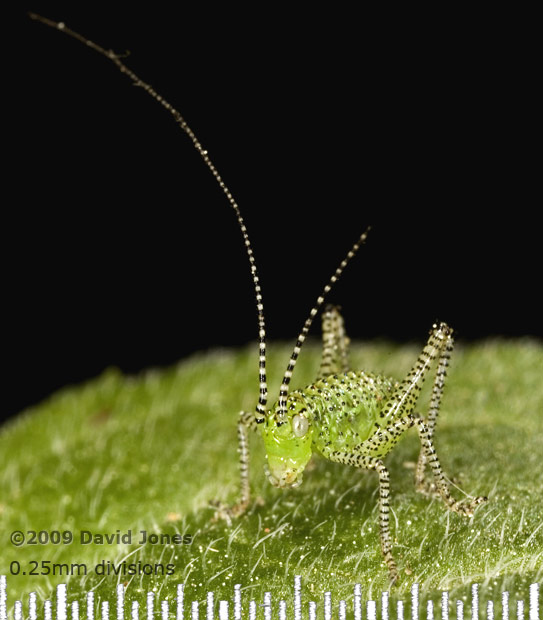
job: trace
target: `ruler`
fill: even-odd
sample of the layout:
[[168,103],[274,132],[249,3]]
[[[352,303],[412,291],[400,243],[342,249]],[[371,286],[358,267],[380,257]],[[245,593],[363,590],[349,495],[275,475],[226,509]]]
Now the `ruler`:
[[[242,613],[242,584],[234,585],[231,600],[217,600],[213,592],[208,592],[205,601],[185,601],[184,584],[177,585],[177,597],[172,600],[157,600],[153,591],[147,593],[145,606],[125,600],[125,587],[121,584],[117,587],[115,601],[100,601],[100,607],[96,611],[93,591],[88,592],[81,602],[77,601],[67,604],[67,587],[64,583],[57,586],[55,600],[46,600],[38,607],[36,593],[29,592],[26,612],[20,599],[13,602],[13,620],[54,620],[159,620],[245,620],[317,620],[318,615],[325,620],[347,620],[347,614],[357,620],[481,620],[485,618],[489,620],[540,620],[539,594],[540,584],[536,583],[530,585],[526,601],[518,598],[514,606],[509,599],[509,593],[504,591],[499,602],[488,601],[485,609],[479,609],[479,584],[471,585],[471,605],[465,606],[462,600],[451,601],[447,591],[443,591],[439,601],[428,600],[423,609],[419,602],[419,584],[413,584],[408,601],[397,601],[393,609],[389,599],[389,591],[383,592],[379,600],[364,600],[360,583],[354,586],[352,601],[341,600],[335,603],[330,592],[325,592],[322,601],[302,601],[301,576],[295,576],[293,588],[293,604],[287,606],[286,600],[274,601],[270,592],[265,592],[262,601],[249,600],[247,611]],[[0,620],[8,620],[8,594],[6,576],[0,576]]]

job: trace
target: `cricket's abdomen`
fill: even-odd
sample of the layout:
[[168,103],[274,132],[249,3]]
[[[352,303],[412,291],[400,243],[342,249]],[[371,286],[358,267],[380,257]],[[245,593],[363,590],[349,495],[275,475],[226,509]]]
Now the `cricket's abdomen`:
[[337,451],[347,451],[366,440],[373,433],[375,420],[397,384],[394,379],[361,371],[332,375],[296,392],[307,402],[307,409],[313,429],[313,447],[325,457],[330,448]]

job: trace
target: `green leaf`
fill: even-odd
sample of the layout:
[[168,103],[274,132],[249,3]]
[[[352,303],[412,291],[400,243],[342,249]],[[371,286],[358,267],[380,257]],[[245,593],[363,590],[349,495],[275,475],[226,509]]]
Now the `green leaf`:
[[[284,491],[269,486],[263,474],[264,457],[259,436],[251,439],[251,482],[255,500],[248,513],[231,524],[213,521],[212,500],[235,501],[237,489],[236,423],[239,409],[253,410],[258,388],[255,346],[242,351],[220,351],[195,356],[170,369],[148,371],[134,378],[111,369],[83,386],[65,388],[38,406],[22,414],[0,432],[0,516],[1,548],[0,573],[7,576],[10,601],[36,590],[41,598],[51,597],[56,584],[68,582],[69,597],[76,600],[93,587],[97,608],[101,600],[112,600],[118,582],[126,584],[126,597],[144,608],[148,589],[169,600],[172,610],[178,582],[185,584],[185,599],[204,601],[208,590],[215,591],[215,600],[232,598],[234,584],[243,584],[244,606],[252,598],[261,603],[265,591],[291,602],[294,575],[302,575],[302,599],[321,601],[325,591],[331,590],[335,604],[342,598],[352,602],[353,584],[361,583],[364,598],[378,598],[390,585],[380,551],[376,507],[377,477],[373,474],[317,459],[299,489]],[[468,595],[471,582],[481,584],[480,600],[499,600],[503,588],[515,597],[527,598],[529,584],[543,579],[542,459],[543,435],[543,347],[529,340],[516,342],[495,340],[455,349],[435,438],[437,451],[446,473],[471,495],[489,495],[489,501],[469,520],[446,511],[441,502],[415,493],[412,468],[420,451],[416,434],[412,431],[386,459],[391,473],[393,549],[402,580],[391,592],[391,605],[395,597],[404,598],[414,582],[421,585],[421,601],[430,596],[438,603],[440,590],[449,589],[451,601]],[[352,351],[353,366],[402,378],[421,349],[383,344],[357,344]],[[129,565],[174,565],[174,575],[96,575],[95,566]],[[72,532],[72,544],[10,544],[12,531],[30,532]],[[293,376],[297,386],[310,383],[318,369],[320,349],[309,344]],[[99,534],[132,533],[132,544],[80,544],[81,530]],[[140,530],[150,533],[190,536],[191,544],[138,544]],[[280,379],[290,351],[284,346],[271,347],[269,375]],[[420,410],[428,403],[427,387]]]

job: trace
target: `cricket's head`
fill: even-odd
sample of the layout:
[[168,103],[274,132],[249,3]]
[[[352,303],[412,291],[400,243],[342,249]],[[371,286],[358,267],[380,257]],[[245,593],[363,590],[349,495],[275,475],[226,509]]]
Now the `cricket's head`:
[[274,486],[282,488],[296,488],[302,483],[304,469],[311,457],[312,433],[312,427],[307,415],[306,405],[301,397],[293,393],[287,400],[287,415],[284,422],[278,424],[277,415],[279,406],[277,403],[266,416],[266,420],[261,426],[262,435],[264,440],[267,456],[267,475],[269,480]]

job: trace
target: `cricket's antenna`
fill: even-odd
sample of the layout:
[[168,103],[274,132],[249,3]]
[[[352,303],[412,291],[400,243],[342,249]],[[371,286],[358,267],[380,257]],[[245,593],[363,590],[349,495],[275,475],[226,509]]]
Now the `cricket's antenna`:
[[278,403],[278,411],[275,417],[275,421],[278,426],[287,422],[287,406],[288,389],[292,374],[302,346],[305,340],[315,316],[322,305],[326,296],[334,284],[339,278],[347,265],[357,252],[366,239],[371,227],[368,227],[355,243],[329,280],[316,302],[304,324],[303,328],[299,335],[281,384]]
[[128,76],[136,86],[140,87],[145,91],[169,112],[170,112],[179,126],[188,136],[226,196],[236,215],[244,241],[250,265],[251,273],[254,286],[258,315],[259,337],[259,398],[256,410],[256,423],[264,423],[267,400],[266,360],[266,341],[264,311],[260,284],[253,252],[245,224],[238,205],[203,147],[181,114],[160,95],[154,89],[151,85],[143,81],[121,61],[119,56],[111,50],[107,50],[69,28],[62,22],[56,22],[34,13],[30,12],[29,17],[48,26],[61,31],[114,62],[120,71]]

